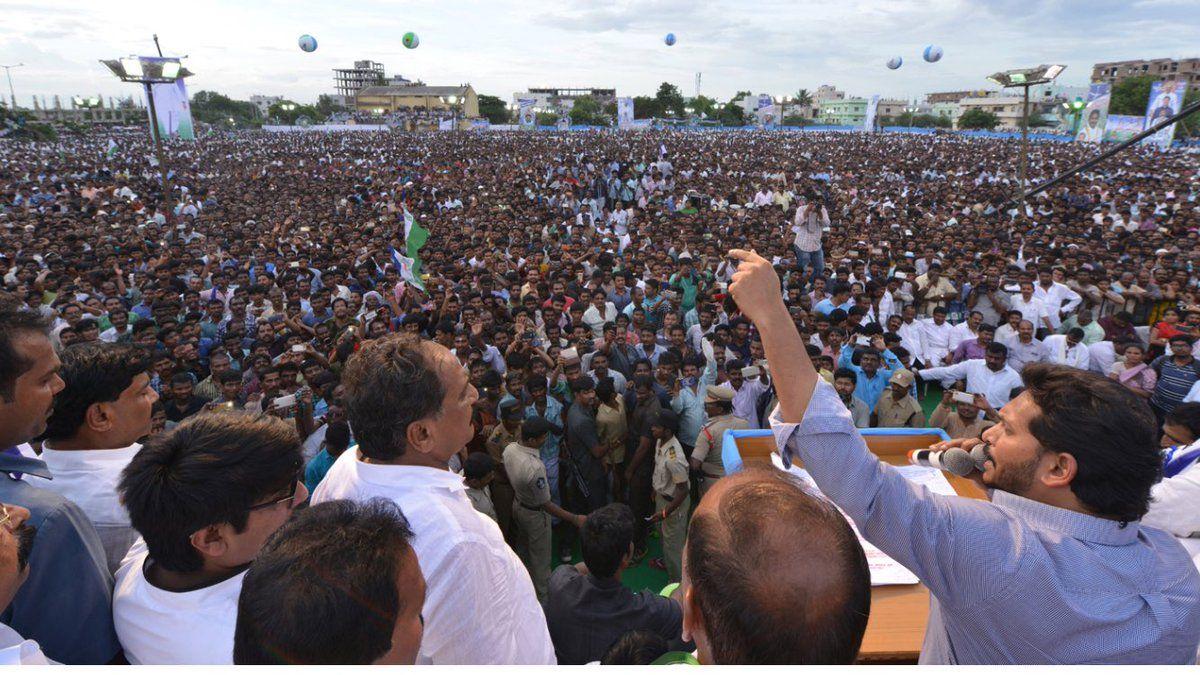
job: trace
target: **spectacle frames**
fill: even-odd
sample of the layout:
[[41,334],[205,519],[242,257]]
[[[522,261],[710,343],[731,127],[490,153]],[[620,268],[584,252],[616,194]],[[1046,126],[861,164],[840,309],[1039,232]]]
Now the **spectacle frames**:
[[270,508],[285,503],[291,508],[295,499],[301,479],[299,474],[296,479],[292,482],[290,492],[284,497],[268,502],[252,506],[247,510],[251,512],[258,510]]

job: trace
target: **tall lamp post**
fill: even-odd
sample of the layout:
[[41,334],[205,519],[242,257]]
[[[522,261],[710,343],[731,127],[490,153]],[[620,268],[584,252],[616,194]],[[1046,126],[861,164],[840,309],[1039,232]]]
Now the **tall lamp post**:
[[0,67],[5,69],[9,87],[12,105],[12,109],[15,111],[17,107],[17,103],[11,77],[11,69],[24,66],[26,64],[20,63],[16,64],[6,65],[0,65]]
[[1020,218],[1025,218],[1026,214],[1024,200],[1028,156],[1029,87],[1050,83],[1067,67],[1063,65],[1043,65],[1032,68],[997,72],[989,76],[988,80],[1004,88],[1023,88],[1023,110],[1021,124],[1021,142],[1018,173],[1017,198]]
[[153,93],[151,85],[162,83],[166,84],[173,83],[194,73],[182,67],[179,58],[129,56],[124,58],[100,61],[116,76],[123,82],[143,84],[148,102],[151,121],[151,134],[153,139],[163,187],[163,202],[167,212],[166,216],[169,220],[172,214],[170,206],[171,192],[167,168],[165,162]]
[[914,105],[910,105],[903,108],[908,115],[908,128],[911,130],[913,122],[913,115],[920,109]]
[[1073,101],[1065,102],[1061,106],[1072,115],[1072,121],[1071,134],[1073,138],[1078,133],[1081,119],[1079,114],[1086,105],[1082,97],[1076,97]]

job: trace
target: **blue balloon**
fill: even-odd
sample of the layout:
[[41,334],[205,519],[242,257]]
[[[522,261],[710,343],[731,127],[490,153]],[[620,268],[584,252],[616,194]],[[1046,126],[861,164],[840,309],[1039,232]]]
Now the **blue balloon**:
[[314,52],[317,48],[317,40],[312,36],[304,33],[298,40],[298,44],[302,51],[307,52]]
[[665,35],[664,41],[667,46],[673,46],[676,42],[676,37],[674,33],[669,33]]
[[942,47],[930,44],[924,49],[923,56],[924,60],[931,63],[939,61],[943,55]]

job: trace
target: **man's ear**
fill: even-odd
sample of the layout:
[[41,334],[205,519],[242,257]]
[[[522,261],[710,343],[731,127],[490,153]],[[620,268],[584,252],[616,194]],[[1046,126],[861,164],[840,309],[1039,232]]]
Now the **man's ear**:
[[1068,487],[1078,473],[1077,461],[1072,454],[1061,453],[1050,453],[1050,463],[1041,479],[1045,486],[1051,488],[1059,488]]
[[113,423],[113,411],[111,411],[108,404],[103,402],[98,402],[89,406],[85,412],[84,423],[88,428],[101,433],[111,430]]
[[705,631],[703,619],[699,610],[698,603],[692,586],[688,585],[683,591],[680,597],[681,606],[683,611],[681,639],[685,642],[698,643],[704,639]]
[[190,543],[204,558],[220,558],[229,551],[229,543],[224,531],[225,525],[209,525],[193,533],[189,538]]
[[433,437],[432,430],[427,421],[423,419],[409,424],[406,429],[406,449],[425,454],[431,453],[433,442]]

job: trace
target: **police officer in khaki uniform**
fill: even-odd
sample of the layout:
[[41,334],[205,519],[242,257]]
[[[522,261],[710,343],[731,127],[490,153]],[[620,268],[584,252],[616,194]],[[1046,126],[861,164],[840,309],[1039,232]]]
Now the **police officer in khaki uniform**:
[[562,430],[541,417],[530,417],[520,425],[520,442],[513,441],[503,450],[503,462],[514,492],[513,517],[515,525],[516,551],[526,566],[531,578],[539,601],[545,600],[551,569],[551,515],[582,528],[586,518],[566,511],[552,502],[545,468],[539,450],[551,429],[560,434]]
[[487,453],[495,461],[496,467],[495,477],[490,485],[491,496],[498,523],[506,540],[511,546],[514,542],[513,507],[514,494],[512,486],[504,465],[503,452],[509,444],[518,440],[522,420],[524,416],[521,404],[516,400],[509,400],[500,405],[501,424],[497,424],[485,442]]
[[709,421],[701,430],[689,461],[691,467],[702,474],[699,489],[701,498],[715,482],[725,475],[722,457],[722,440],[726,430],[751,428],[748,421],[733,414],[732,403],[736,392],[727,385],[709,385],[706,390],[705,411]]
[[689,515],[690,505],[688,462],[682,446],[676,437],[679,426],[678,416],[671,410],[662,410],[650,428],[656,442],[652,485],[655,496],[656,511],[651,517],[651,524],[661,522],[663,555],[663,564],[671,582],[681,581],[681,562]]
[[911,393],[911,388],[915,378],[914,374],[906,369],[897,369],[889,379],[890,389],[882,393],[871,416],[872,427],[894,427],[925,428],[926,420],[923,410]]

